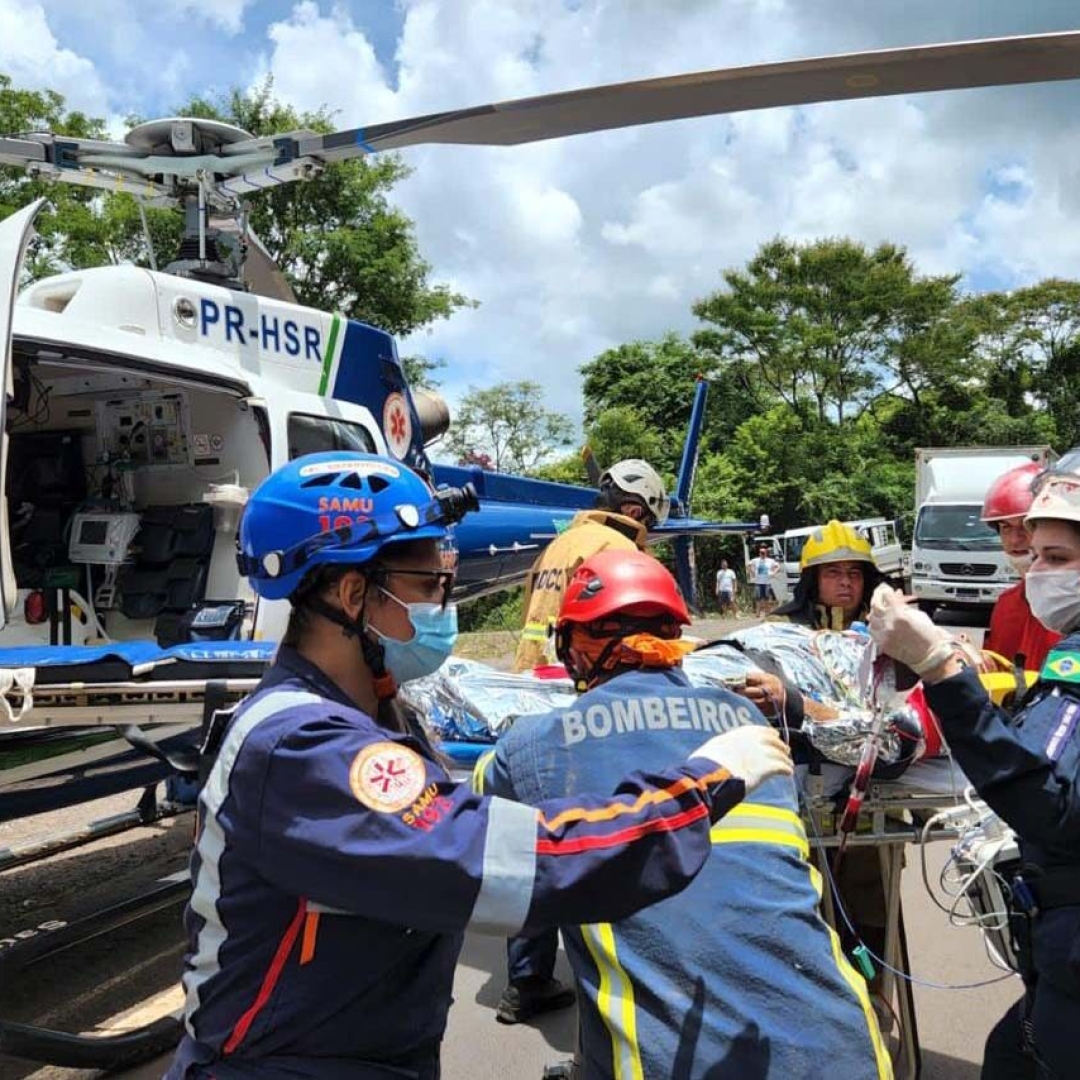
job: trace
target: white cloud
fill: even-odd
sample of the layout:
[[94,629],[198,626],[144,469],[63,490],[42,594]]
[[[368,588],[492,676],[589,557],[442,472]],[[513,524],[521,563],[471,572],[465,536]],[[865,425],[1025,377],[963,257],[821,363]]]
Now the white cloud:
[[242,30],[244,11],[253,0],[166,0],[167,7],[181,15],[192,15],[218,26],[232,34],[237,34]]
[[[1077,87],[1060,85],[894,98],[766,111],[635,128],[513,148],[426,146],[404,152],[415,172],[394,194],[413,220],[434,277],[482,302],[401,344],[403,349],[449,358],[442,376],[451,395],[493,379],[541,377],[551,404],[577,414],[581,405],[577,366],[624,340],[695,329],[689,307],[772,236],[849,235],[871,245],[886,239],[906,245],[921,271],[966,273],[971,280],[1019,284],[1053,273],[1076,275],[1080,259],[1080,126]],[[227,32],[212,63],[197,46],[165,49],[153,60],[180,97],[271,72],[277,95],[303,109],[331,108],[345,128],[590,85],[837,52],[1063,28],[1080,20],[1055,0],[909,0],[905,3],[852,4],[849,0],[672,0],[661,3],[612,3],[608,0],[397,0],[401,30],[394,49],[364,27],[372,9],[360,0],[302,0],[255,37],[250,28],[261,8],[239,0],[167,0],[166,11],[213,19]],[[43,0],[45,7],[29,0],[0,0],[0,68],[18,64],[67,92],[106,98],[84,44],[96,29],[76,14],[77,0]],[[108,41],[113,96],[136,107],[144,67],[121,67],[122,56],[145,57],[160,17],[129,0],[98,0],[92,5]]]
[[[451,358],[445,381],[451,393],[483,378],[510,378],[543,372],[552,403],[576,413],[580,405],[575,367],[628,338],[694,329],[690,304],[719,285],[721,270],[744,262],[762,242],[779,233],[801,239],[846,234],[870,244],[889,239],[908,245],[921,270],[1024,280],[1052,271],[1078,254],[1065,218],[1073,186],[1056,180],[1076,157],[1073,120],[1054,125],[1026,112],[1031,89],[996,92],[1000,123],[985,115],[980,93],[890,99],[768,111],[633,129],[510,149],[419,147],[404,155],[417,170],[397,194],[416,222],[422,250],[440,277],[483,302],[405,343],[405,347]],[[587,1],[574,8],[527,0],[510,5],[492,0],[406,1],[394,72],[382,70],[362,29],[340,8],[326,9],[309,0],[271,30],[268,63],[283,94],[310,108],[325,103],[340,107],[343,125],[362,124],[605,82],[919,41],[918,19],[845,18],[846,5],[752,0],[728,4],[613,5]],[[975,37],[1032,28],[981,19],[978,7],[967,5],[951,23],[924,1],[922,15],[935,17],[932,39]],[[1055,230],[1052,242],[1040,241],[1046,224]]]
[[269,69],[273,73],[275,94],[303,110],[315,111],[327,106],[340,111],[342,127],[353,126],[372,118],[385,119],[387,109],[392,111],[395,96],[386,86],[387,78],[368,39],[356,29],[344,8],[334,8],[330,14],[324,16],[315,0],[305,0],[295,5],[288,20],[272,24],[268,31],[272,51]]
[[59,44],[42,5],[28,0],[0,0],[0,70],[12,78],[14,85],[22,89],[54,89],[63,93],[69,106],[96,115],[104,115],[108,110],[108,95],[93,63],[83,55]]

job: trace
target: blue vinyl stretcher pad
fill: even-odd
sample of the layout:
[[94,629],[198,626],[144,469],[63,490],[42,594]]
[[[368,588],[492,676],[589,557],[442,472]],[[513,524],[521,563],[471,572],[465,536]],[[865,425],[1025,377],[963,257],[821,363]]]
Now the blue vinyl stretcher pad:
[[277,646],[273,642],[232,641],[189,643],[164,649],[150,641],[129,641],[93,646],[27,646],[0,648],[0,668],[35,668],[37,684],[50,684],[72,682],[101,683],[147,678],[188,679],[211,678],[258,678],[271,661]]

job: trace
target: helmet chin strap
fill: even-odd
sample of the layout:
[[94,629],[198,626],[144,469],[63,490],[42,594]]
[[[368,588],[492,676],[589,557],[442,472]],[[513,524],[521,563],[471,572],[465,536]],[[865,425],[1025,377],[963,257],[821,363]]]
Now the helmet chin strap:
[[344,612],[334,607],[318,596],[311,597],[305,603],[313,611],[342,628],[346,637],[356,637],[364,660],[373,676],[374,688],[379,702],[396,697],[398,687],[393,677],[388,671],[385,664],[385,650],[381,643],[367,634],[364,618],[366,603],[366,592],[364,602],[355,620],[350,620]]

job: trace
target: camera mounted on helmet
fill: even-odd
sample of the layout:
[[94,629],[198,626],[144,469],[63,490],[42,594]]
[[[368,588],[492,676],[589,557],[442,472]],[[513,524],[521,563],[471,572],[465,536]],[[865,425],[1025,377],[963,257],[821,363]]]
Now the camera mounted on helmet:
[[[391,698],[400,680],[417,677],[421,667],[456,637],[456,611],[447,603],[455,576],[452,570],[390,566],[384,559],[411,542],[446,543],[449,526],[480,505],[473,487],[434,490],[418,475],[399,462],[378,455],[344,452],[325,452],[295,459],[265,479],[251,496],[242,518],[238,539],[238,566],[257,594],[267,599],[291,599],[295,619],[310,611],[341,627],[348,637],[357,637],[363,657],[373,675],[379,699]],[[405,603],[415,633],[408,643],[384,636],[367,621],[366,608],[372,587],[403,603],[388,587],[389,576],[419,574],[437,579],[442,602]],[[331,604],[321,589],[332,571],[358,571],[369,581],[359,611],[355,615]]]
[[237,540],[239,571],[248,577],[255,592],[267,599],[287,598],[295,592],[304,576],[314,567],[325,564],[361,566],[373,560],[385,547],[408,540],[445,540],[449,526],[480,506],[474,487],[432,489],[418,475],[400,463],[377,455],[343,452],[326,452],[297,458],[272,474],[257,488],[246,506]]

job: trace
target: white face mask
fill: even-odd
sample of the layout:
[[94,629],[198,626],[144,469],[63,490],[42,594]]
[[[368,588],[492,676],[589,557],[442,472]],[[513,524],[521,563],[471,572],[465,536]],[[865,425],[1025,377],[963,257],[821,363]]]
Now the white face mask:
[[1021,578],[1025,577],[1033,561],[1033,555],[1029,552],[1017,555],[1007,555],[1008,560],[1014,569]]
[[1080,625],[1080,570],[1052,570],[1028,573],[1025,579],[1025,594],[1032,612],[1036,619],[1050,630],[1064,634]]

